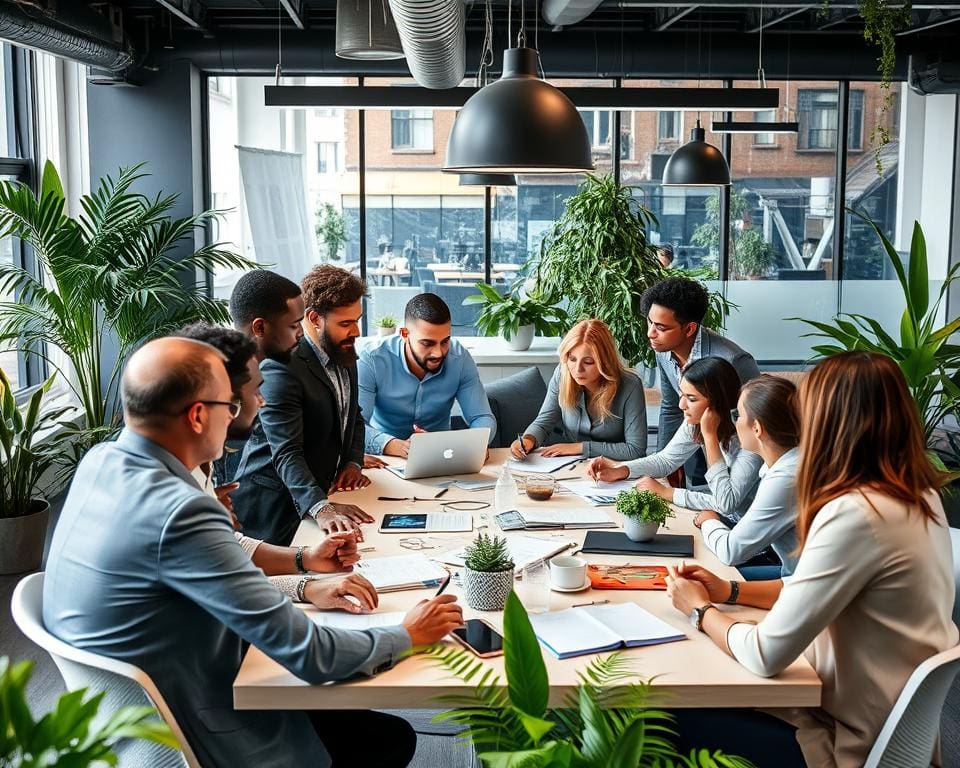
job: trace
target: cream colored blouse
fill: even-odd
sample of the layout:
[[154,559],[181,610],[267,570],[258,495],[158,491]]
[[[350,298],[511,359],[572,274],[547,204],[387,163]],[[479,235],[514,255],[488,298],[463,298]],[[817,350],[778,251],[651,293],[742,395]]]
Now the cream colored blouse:
[[940,498],[931,492],[928,497],[940,523],[928,522],[915,509],[911,514],[903,503],[868,491],[874,510],[860,493],[849,494],[825,505],[816,516],[792,578],[786,580],[776,604],[758,625],[739,623],[729,629],[726,640],[735,658],[748,669],[764,677],[778,674],[803,652],[823,682],[821,708],[806,710],[778,710],[774,713],[798,726],[797,737],[809,766],[847,768],[862,766],[886,718],[911,673],[922,661],[958,643],[958,630],[951,620],[955,589],[950,540]]

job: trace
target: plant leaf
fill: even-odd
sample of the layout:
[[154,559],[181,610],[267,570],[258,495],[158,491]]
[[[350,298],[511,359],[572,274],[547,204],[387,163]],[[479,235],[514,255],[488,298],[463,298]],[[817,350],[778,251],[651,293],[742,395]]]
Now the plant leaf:
[[504,613],[504,665],[507,676],[509,697],[515,707],[530,716],[541,718],[546,711],[549,694],[549,683],[541,649],[527,614],[515,592],[508,595]]

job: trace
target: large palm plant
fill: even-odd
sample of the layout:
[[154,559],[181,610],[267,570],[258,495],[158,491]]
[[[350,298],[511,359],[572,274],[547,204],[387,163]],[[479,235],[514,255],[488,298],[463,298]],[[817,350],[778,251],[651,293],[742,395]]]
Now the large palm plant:
[[[104,438],[116,427],[116,398],[121,369],[128,355],[141,343],[196,320],[223,322],[229,320],[225,302],[209,298],[197,274],[216,268],[251,268],[257,265],[214,244],[197,249],[183,259],[173,253],[218,213],[211,211],[177,219],[169,216],[178,196],[158,194],[154,199],[130,190],[144,175],[141,165],[121,169],[116,180],[105,176],[94,193],[81,197],[82,213],[74,219],[66,214],[63,188],[55,167],[46,163],[39,196],[21,182],[0,182],[0,237],[16,236],[33,248],[39,268],[37,276],[15,265],[0,264],[0,292],[16,295],[16,301],[0,303],[0,342],[12,343],[22,352],[44,358],[54,369],[59,367],[50,352],[58,347],[72,364],[74,378],[64,370],[64,376],[81,404],[85,417],[84,448]],[[105,362],[105,349],[116,345],[116,360]]]

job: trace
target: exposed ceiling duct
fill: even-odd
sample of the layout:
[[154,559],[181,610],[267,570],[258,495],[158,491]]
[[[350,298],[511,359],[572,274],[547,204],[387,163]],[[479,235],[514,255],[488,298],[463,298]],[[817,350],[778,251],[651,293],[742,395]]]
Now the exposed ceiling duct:
[[602,0],[544,0],[542,11],[542,17],[548,24],[566,26],[578,23],[586,18],[602,4]]
[[78,3],[58,3],[55,11],[45,11],[33,5],[26,7],[8,0],[0,3],[0,38],[12,43],[83,63],[95,68],[116,73],[126,69],[133,64],[134,56],[132,51],[114,40],[110,22],[104,17],[89,10],[85,5]]
[[391,8],[409,69],[417,83],[426,88],[443,89],[459,86],[465,76],[466,62],[465,6],[463,0],[389,0]]

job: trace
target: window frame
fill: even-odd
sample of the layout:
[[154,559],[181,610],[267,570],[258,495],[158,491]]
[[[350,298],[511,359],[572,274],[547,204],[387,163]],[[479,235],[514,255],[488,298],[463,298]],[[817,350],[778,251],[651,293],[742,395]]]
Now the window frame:
[[[391,148],[392,152],[409,153],[433,153],[435,144],[434,139],[434,115],[432,110],[407,107],[409,108],[390,109],[391,121]],[[417,146],[416,139],[417,135],[416,126],[417,122],[429,123],[429,130],[426,135],[430,137],[429,146]],[[397,142],[397,125],[404,125],[408,136],[407,142]],[[401,116],[397,113],[406,113],[406,116]]]
[[[659,110],[657,113],[657,144],[676,142],[674,143],[681,143],[683,136],[684,110]],[[676,135],[666,135],[663,131],[663,118],[668,116],[675,118],[675,123]]]

